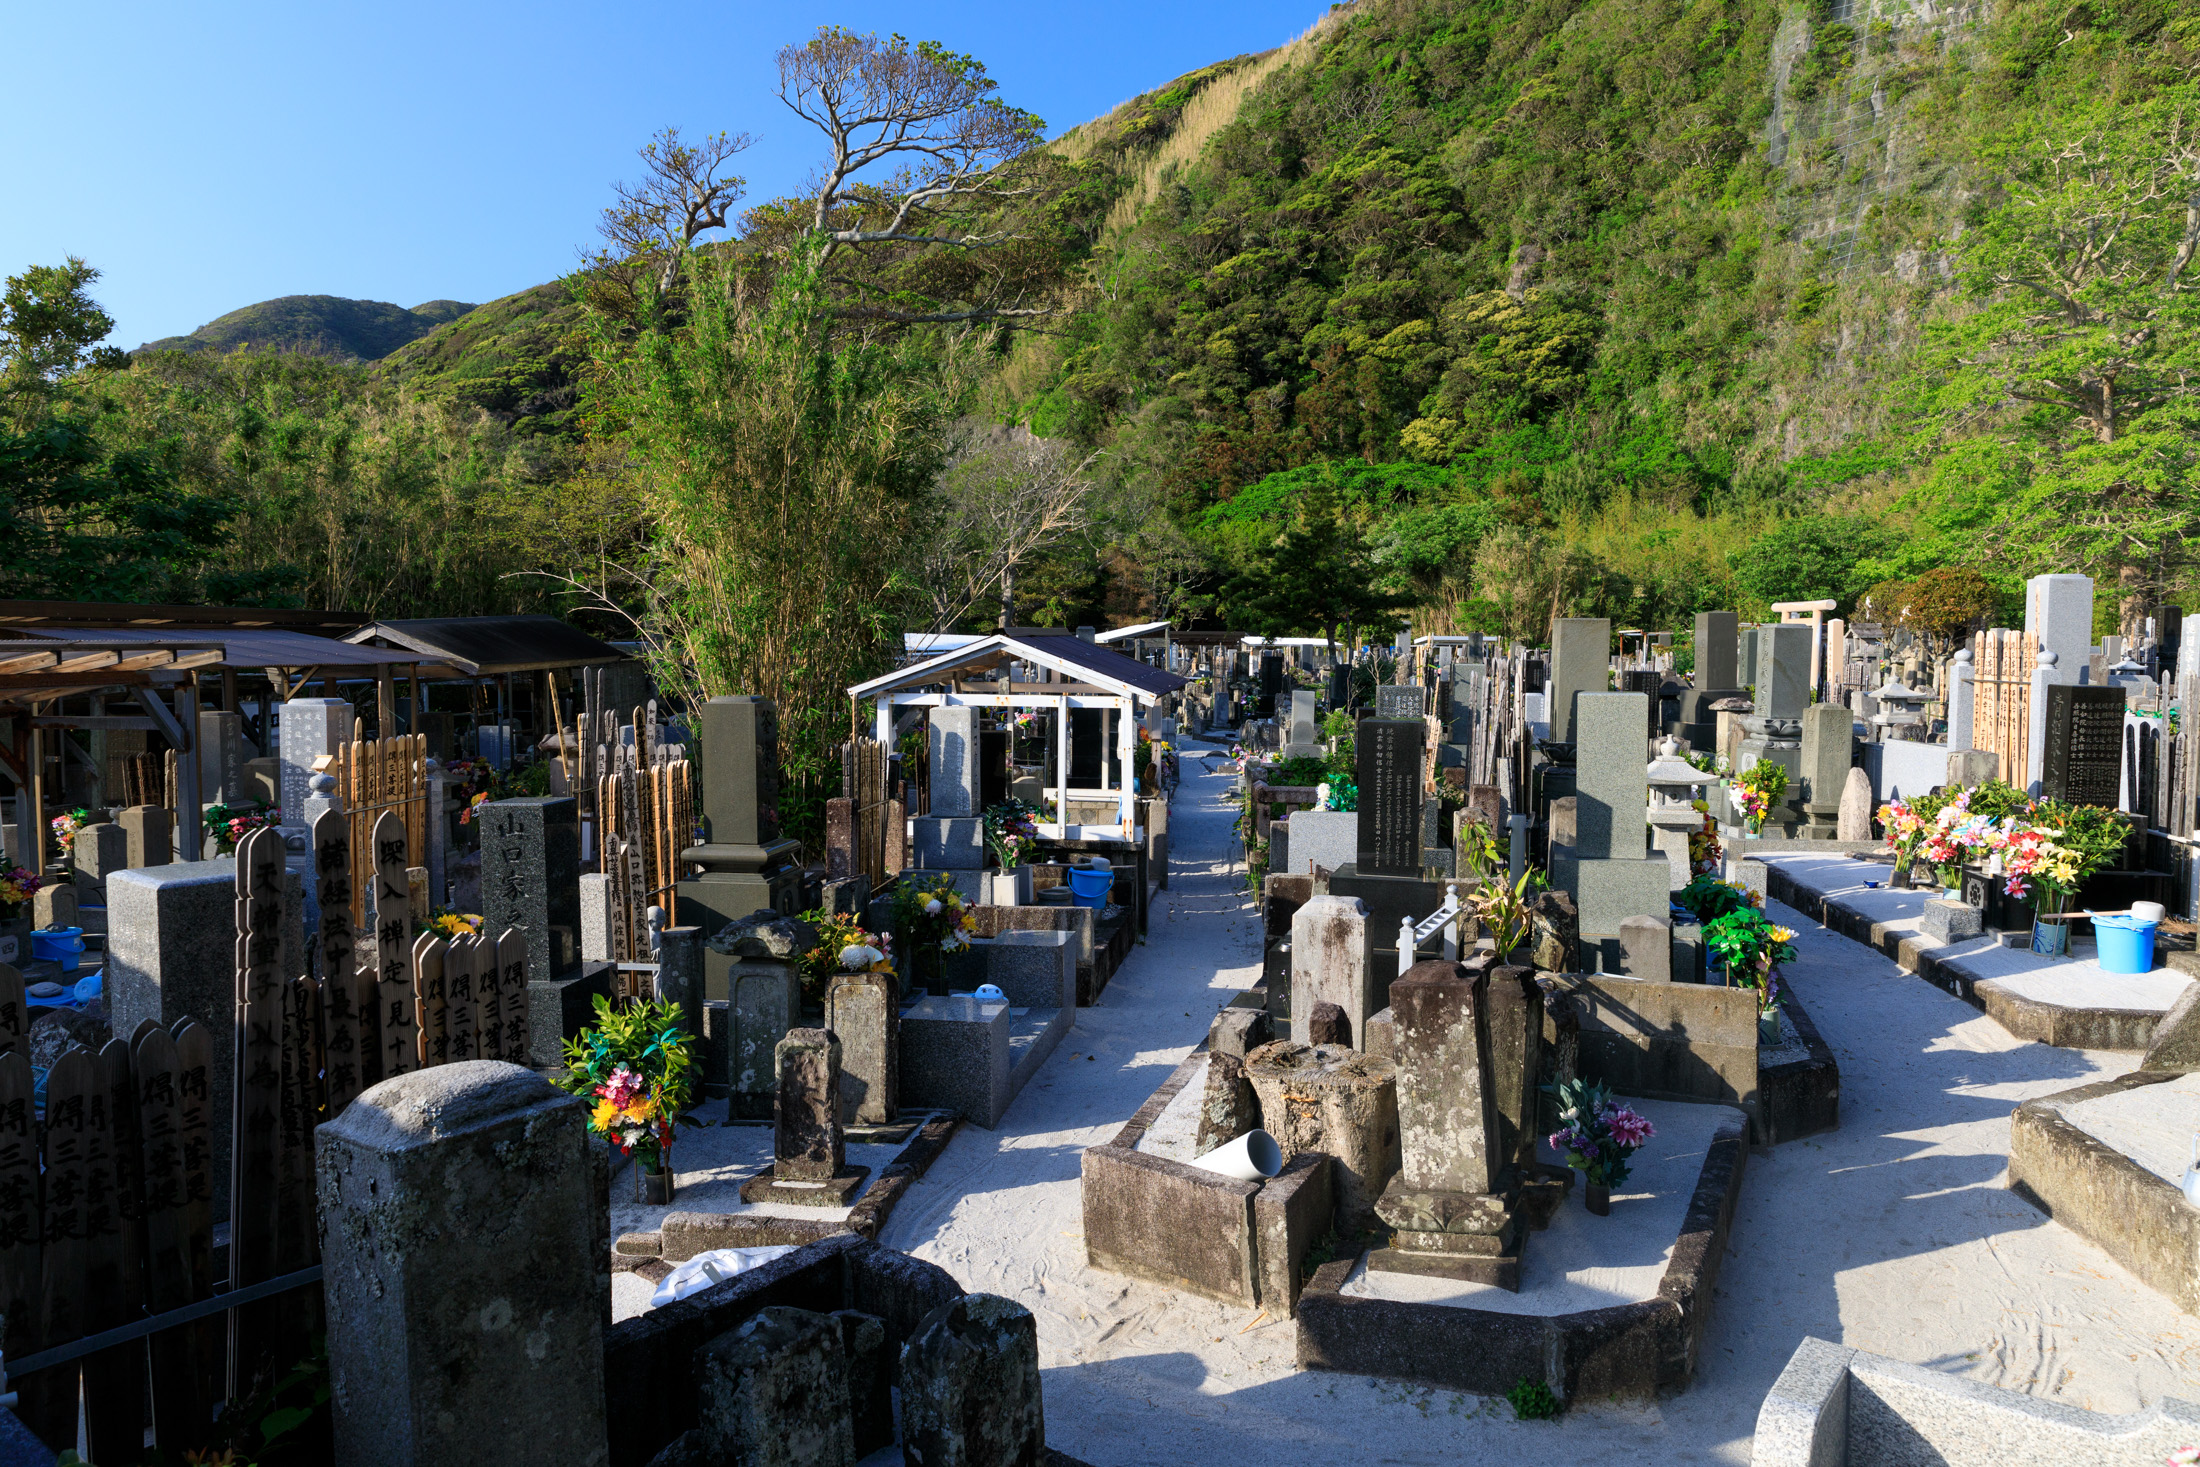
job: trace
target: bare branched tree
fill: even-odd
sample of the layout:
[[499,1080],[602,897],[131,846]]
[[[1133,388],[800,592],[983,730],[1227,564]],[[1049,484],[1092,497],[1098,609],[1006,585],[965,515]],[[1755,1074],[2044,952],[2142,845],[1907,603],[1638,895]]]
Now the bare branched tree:
[[[884,40],[828,25],[806,44],[785,47],[778,56],[781,101],[824,133],[830,152],[808,197],[807,231],[826,239],[826,262],[845,249],[875,246],[981,249],[1021,238],[1000,222],[1004,206],[1041,193],[1043,171],[1021,168],[1043,136],[1043,120],[1001,101],[981,62],[928,41],[912,43],[897,34]],[[842,306],[842,314],[908,322],[958,322],[1045,314],[1047,308],[994,305],[964,309],[918,309],[861,301]]]
[[1079,456],[1063,441],[1038,438],[1023,428],[968,432],[938,485],[943,502],[935,530],[920,552],[919,572],[932,604],[932,631],[950,630],[978,604],[998,595],[1001,626],[1013,624],[1018,571],[1050,544],[1087,527],[1094,484],[1088,473],[1098,454]]
[[640,182],[614,184],[616,202],[604,209],[598,230],[610,246],[598,255],[596,264],[647,267],[655,272],[660,293],[671,292],[684,261],[700,235],[727,227],[732,209],[745,193],[746,179],[730,171],[731,161],[753,144],[749,134],[714,133],[691,145],[682,142],[678,127],[667,127],[637,151],[646,168]]

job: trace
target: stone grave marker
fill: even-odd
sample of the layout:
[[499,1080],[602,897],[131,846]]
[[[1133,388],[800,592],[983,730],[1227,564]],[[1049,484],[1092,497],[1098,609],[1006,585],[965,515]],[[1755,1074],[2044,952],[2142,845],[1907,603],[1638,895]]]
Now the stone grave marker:
[[868,1168],[847,1165],[841,1117],[842,1095],[839,1041],[830,1029],[802,1028],[789,1030],[776,1046],[777,1096],[774,1119],[774,1166],[743,1183],[742,1200],[825,1207],[846,1207],[868,1175]]
[[2026,583],[2025,632],[2037,637],[2040,649],[2058,654],[2048,677],[2051,684],[2077,685],[2087,667],[2092,641],[2094,586],[2090,577],[2074,574],[2051,574],[2032,577]]
[[2125,691],[2122,687],[2077,687],[2051,683],[2047,689],[2045,735],[2041,758],[2041,794],[2045,797],[2075,803],[2117,808],[2121,793]]
[[1417,684],[1409,685],[1381,685],[1377,687],[1375,717],[1386,720],[1421,720],[1426,714],[1428,698],[1426,690]]
[[[580,950],[580,834],[576,800],[570,797],[540,797],[493,801],[482,807],[482,909],[484,933],[518,930],[527,945],[527,1063],[544,1066],[562,1064],[562,1043],[593,1021],[592,996],[611,993],[611,964],[582,962]],[[506,1059],[517,1060],[509,1045],[512,1004],[508,995],[505,1002]],[[687,884],[683,882],[681,902],[685,908]]]
[[1647,764],[1644,758],[1645,695],[1624,693],[1583,694],[1578,700],[1576,755],[1577,782],[1574,857],[1553,859],[1554,882],[1576,897],[1583,964],[1597,971],[1619,972],[1624,961],[1619,942],[1622,921],[1629,916],[1664,915],[1669,907],[1671,867],[1666,855],[1649,853]]
[[898,1016],[894,976],[889,973],[839,973],[832,979],[825,1000],[825,1026],[842,1041],[841,1114],[843,1124],[883,1125],[892,1123],[897,1117]]
[[138,869],[170,864],[173,859],[173,818],[167,809],[156,804],[128,807],[119,813],[117,821],[125,835],[125,863],[129,868]]
[[1397,875],[1418,877],[1421,869],[1422,771],[1425,724],[1417,717],[1411,720],[1362,719],[1356,733],[1356,754],[1359,792],[1357,869],[1361,875]]
[[356,714],[348,701],[339,698],[292,699],[281,704],[278,730],[280,763],[280,807],[285,823],[301,825],[315,761],[334,752],[352,736]]
[[1551,741],[1569,745],[1577,740],[1575,701],[1578,694],[1604,694],[1609,688],[1608,675],[1612,627],[1609,618],[1559,618],[1552,622],[1552,660],[1547,713]]

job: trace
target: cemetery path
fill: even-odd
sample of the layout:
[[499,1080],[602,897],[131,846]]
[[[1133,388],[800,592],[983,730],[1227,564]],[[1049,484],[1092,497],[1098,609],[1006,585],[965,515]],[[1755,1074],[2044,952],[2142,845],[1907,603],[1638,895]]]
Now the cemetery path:
[[1751,1155],[1694,1386],[1659,1403],[1578,1404],[1557,1424],[1516,1422],[1505,1403],[1379,1380],[1296,1370],[1292,1323],[1085,1267],[1080,1229],[1079,1151],[1116,1130],[1200,1039],[1222,998],[1258,978],[1258,919],[1235,854],[1229,776],[1190,759],[1172,811],[1173,874],[1140,947],[991,1133],[967,1125],[897,1210],[882,1241],[943,1265],[968,1287],[1019,1299],[1038,1315],[1049,1442],[1100,1467],[1230,1462],[1573,1463],[1588,1459],[1745,1464],[1761,1399],[1806,1333],[2096,1410],[2125,1411],[2169,1393],[2200,1400],[2200,1321],[2182,1314],[2093,1247],[2006,1191],[2008,1116],[2019,1101],[2129,1070],[2135,1058],[2018,1044],[1977,1011],[1903,973],[1884,957],[1779,909],[1802,950],[1789,975],[1839,1059],[1844,1082],[1842,1130]]

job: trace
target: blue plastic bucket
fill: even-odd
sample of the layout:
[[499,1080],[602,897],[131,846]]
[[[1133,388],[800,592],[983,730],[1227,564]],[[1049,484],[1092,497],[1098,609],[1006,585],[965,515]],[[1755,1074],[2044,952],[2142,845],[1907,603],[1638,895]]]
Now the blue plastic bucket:
[[53,961],[59,963],[63,973],[74,973],[79,965],[79,958],[85,950],[81,927],[62,928],[34,930],[31,935],[33,961]]
[[1067,877],[1076,905],[1102,911],[1106,906],[1114,883],[1113,867],[1091,867],[1073,866],[1068,869]]
[[2149,972],[2153,965],[2157,923],[2126,916],[2089,914],[2094,929],[2099,967],[2106,973],[2135,974]]

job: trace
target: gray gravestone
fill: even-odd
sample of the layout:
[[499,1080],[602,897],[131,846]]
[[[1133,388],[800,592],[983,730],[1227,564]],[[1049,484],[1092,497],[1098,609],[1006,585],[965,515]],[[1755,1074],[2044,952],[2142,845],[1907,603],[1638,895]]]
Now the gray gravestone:
[[489,1467],[608,1461],[604,1367],[605,1310],[590,1303],[609,1296],[609,1240],[604,1145],[588,1133],[585,1104],[521,1067],[497,1061],[465,1061],[420,1070],[373,1086],[315,1133],[336,1462],[412,1467],[461,1462]]
[[1696,613],[1694,628],[1694,688],[1705,691],[1733,689],[1739,687],[1737,630],[1738,616],[1725,610]]
[[1834,838],[1838,826],[1840,803],[1852,764],[1853,718],[1848,708],[1836,703],[1815,703],[1805,710],[1801,737],[1802,799],[1809,821],[1805,834],[1813,838]]
[[928,743],[930,782],[930,815],[937,817],[966,817],[979,815],[980,767],[979,709],[973,706],[948,706],[930,709],[930,737]]
[[[825,1024],[840,1040],[842,1047],[842,1124],[886,1124],[897,1116],[898,1012],[893,974],[865,972],[837,974],[828,989],[825,1004]],[[1071,999],[1074,1003],[1074,962],[1071,966]]]
[[72,849],[72,861],[79,881],[100,887],[114,874],[128,868],[128,833],[120,825],[103,821],[86,826],[79,830]]
[[1358,786],[1357,869],[1361,875],[1419,875],[1421,866],[1422,764],[1426,725],[1419,720],[1366,719],[1359,723],[1356,736]]
[[1021,1304],[995,1296],[969,1293],[935,1310],[921,1321],[903,1348],[900,1364],[900,1419],[904,1458],[912,1462],[992,1467],[1040,1463],[1047,1457],[1035,1317]]
[[1289,719],[1284,750],[1286,756],[1317,755],[1321,752],[1316,714],[1317,695],[1311,691],[1299,690],[1291,694]]
[[1799,721],[1809,704],[1809,674],[1811,630],[1807,624],[1776,624],[1759,629],[1757,664],[1754,677],[1756,712],[1759,717]]
[[694,1352],[695,1387],[700,1403],[696,1452],[685,1461],[782,1467],[850,1467],[857,1461],[846,1355],[840,1323],[831,1315],[780,1305],[767,1306]]
[[243,719],[239,713],[210,710],[200,712],[197,717],[201,799],[206,803],[241,804],[248,798],[244,766]]
[[[703,872],[680,881],[677,891],[680,916],[712,935],[728,924],[767,908],[791,915],[800,907],[801,871],[795,863],[800,843],[781,837],[779,818],[779,772],[776,705],[766,698],[727,696],[708,699],[699,713],[698,811],[705,829],[704,842],[681,853],[681,866],[700,865]],[[706,999],[719,1000],[727,996],[725,955],[711,948],[705,956]]]
[[280,772],[280,806],[285,824],[299,824],[315,760],[331,754],[352,737],[355,715],[350,703],[341,699],[293,699],[281,704],[279,728]]
[[2126,691],[2120,687],[2076,687],[2052,683],[2047,689],[2045,736],[2041,758],[2041,792],[2044,797],[2073,803],[2116,808],[2120,802]]
[[576,800],[569,795],[491,801],[478,808],[476,816],[481,832],[481,903],[485,934],[517,929],[526,941],[530,1064],[561,1065],[563,1043],[594,1022],[592,998],[611,993],[613,968],[608,962],[584,962],[581,954],[580,839]]
[[125,858],[129,868],[145,868],[168,864],[174,857],[173,817],[166,808],[156,805],[127,807],[118,814],[117,823],[125,834]]
[[2049,682],[2073,686],[2080,682],[2081,670],[2087,668],[2092,641],[2094,585],[2089,577],[2073,574],[2052,574],[2033,577],[2026,582],[2025,632],[2037,637],[2040,649],[2057,653]]
[[1552,622],[1553,649],[1547,714],[1552,742],[1573,743],[1577,737],[1574,706],[1576,694],[1603,694],[1609,690],[1608,668],[1612,626],[1608,618],[1560,618]]
[[1647,849],[1646,695],[1639,693],[1590,693],[1578,699],[1576,750],[1576,848],[1579,859],[1642,859]]

